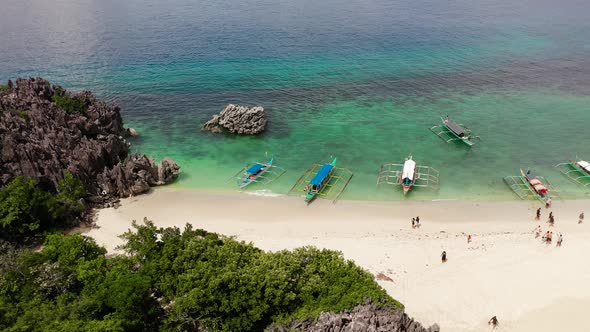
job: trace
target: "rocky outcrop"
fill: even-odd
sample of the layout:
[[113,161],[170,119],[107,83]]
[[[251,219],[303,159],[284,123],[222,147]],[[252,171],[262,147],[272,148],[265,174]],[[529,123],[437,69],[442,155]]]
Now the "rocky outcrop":
[[127,128],[126,131],[127,136],[130,137],[135,137],[139,136],[139,132],[136,129],[132,128]]
[[225,129],[231,133],[252,135],[261,133],[265,130],[267,123],[267,115],[263,107],[259,106],[250,108],[237,105],[229,104],[224,110],[217,115],[214,115],[212,119],[208,121],[203,125],[202,130],[209,131],[216,133],[221,133]]
[[159,166],[147,157],[136,154],[129,156],[129,144],[125,137],[130,133],[124,128],[119,108],[98,100],[88,90],[73,94],[58,86],[53,86],[46,80],[40,78],[32,79],[17,79],[15,84],[9,80],[8,88],[0,90],[0,188],[17,176],[35,177],[46,190],[55,191],[58,183],[63,177],[63,173],[66,169],[82,182],[90,195],[89,200],[95,203],[101,203],[113,199],[144,193],[152,186],[171,182],[178,176],[179,166],[167,157]]
[[405,314],[401,309],[379,308],[374,303],[367,303],[356,307],[351,311],[346,311],[339,313],[321,313],[317,320],[311,320],[295,322],[287,326],[272,326],[266,329],[267,332],[290,332],[294,331],[311,332],[439,332],[440,328],[436,324],[428,328],[426,328]]

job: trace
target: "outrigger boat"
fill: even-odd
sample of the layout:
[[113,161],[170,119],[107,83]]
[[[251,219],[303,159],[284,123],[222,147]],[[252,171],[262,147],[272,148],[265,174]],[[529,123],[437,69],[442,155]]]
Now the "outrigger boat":
[[256,163],[252,165],[245,171],[245,176],[239,185],[240,190],[241,189],[254,182],[268,170],[269,170],[272,165],[274,159],[270,159],[267,163]]
[[547,191],[548,191],[547,187],[543,184],[543,180],[538,177],[531,174],[530,170],[524,171],[520,169],[521,174],[526,180],[531,189],[544,199],[547,195]]
[[586,161],[582,160],[577,161],[569,160],[565,163],[561,163],[556,165],[559,170],[570,179],[575,182],[583,186],[590,186],[590,163]]
[[335,204],[346,188],[353,177],[353,173],[349,169],[342,167],[336,167],[337,160],[334,157],[331,163],[321,164],[312,164],[298,179],[288,193],[289,195],[294,194],[300,195],[303,191],[305,200],[309,204],[314,200],[319,197],[333,200]]
[[549,199],[549,194],[556,197],[559,197],[558,193],[547,180],[543,177],[531,174],[530,170],[525,171],[520,168],[520,176],[510,176],[504,177],[504,182],[512,189],[514,193],[522,199],[536,199],[544,203]]
[[401,184],[403,189],[404,195],[408,193],[414,184],[416,180],[415,174],[416,172],[416,162],[412,159],[411,155],[404,163],[402,173],[400,177]]
[[397,185],[401,186],[405,195],[414,187],[426,187],[437,188],[439,182],[438,178],[439,174],[438,170],[428,166],[418,166],[412,155],[408,156],[403,164],[383,164],[378,175],[377,185],[387,184],[392,185]]
[[332,173],[336,164],[337,159],[335,157],[332,162],[328,164],[328,163],[324,164],[318,171],[306,187],[307,191],[306,195],[305,200],[308,204],[312,202],[323,188],[326,183],[329,182],[330,176]]
[[237,184],[240,189],[243,189],[249,185],[253,183],[257,183],[268,184],[273,181],[277,179],[281,176],[286,172],[283,168],[274,165],[274,158],[272,158],[267,162],[257,162],[248,166],[243,168],[233,176],[229,179],[237,180]]
[[469,146],[473,146],[475,144],[472,140],[472,138],[479,138],[479,136],[473,136],[471,130],[461,124],[454,122],[448,115],[445,118],[441,118],[442,122],[442,125],[436,125],[430,128],[430,130],[447,143],[454,141],[460,141],[464,143]]

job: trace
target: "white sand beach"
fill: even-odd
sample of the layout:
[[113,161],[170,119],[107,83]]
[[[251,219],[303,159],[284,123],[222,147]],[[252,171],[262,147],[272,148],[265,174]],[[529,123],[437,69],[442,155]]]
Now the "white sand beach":
[[[117,236],[129,228],[132,220],[152,219],[159,226],[182,226],[186,223],[214,232],[236,236],[239,240],[250,241],[262,249],[275,251],[309,245],[342,251],[345,256],[374,274],[383,273],[393,281],[378,281],[390,295],[404,303],[408,314],[426,325],[437,322],[445,332],[466,332],[490,330],[486,322],[495,314],[501,323],[498,331],[540,332],[545,331],[590,331],[585,319],[585,309],[590,307],[590,220],[578,225],[578,216],[581,211],[590,212],[590,200],[554,201],[552,209],[556,220],[554,228],[546,223],[549,210],[543,208],[541,221],[534,221],[534,212],[541,204],[533,202],[487,202],[440,201],[362,202],[341,201],[336,204],[319,200],[308,206],[300,198],[280,196],[276,197],[257,196],[241,193],[214,193],[161,187],[150,194],[123,200],[119,209],[104,209],[98,212],[97,227],[86,232],[113,253],[120,241]],[[531,231],[540,224],[543,231],[553,230],[553,244],[543,244]],[[422,227],[412,230],[411,217],[420,216]],[[563,233],[563,246],[556,247],[557,233]],[[448,262],[443,264],[439,255],[444,249],[448,254]],[[472,234],[472,243],[467,243],[468,234]]]

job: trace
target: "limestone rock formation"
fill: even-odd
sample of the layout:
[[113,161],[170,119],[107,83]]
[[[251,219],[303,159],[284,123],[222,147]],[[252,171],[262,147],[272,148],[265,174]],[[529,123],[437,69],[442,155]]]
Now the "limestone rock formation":
[[90,196],[87,200],[98,204],[121,197],[140,194],[147,191],[152,186],[171,182],[178,176],[179,166],[170,159],[165,159],[159,166],[147,157],[136,154],[129,156],[129,144],[126,140],[127,131],[124,127],[119,108],[98,100],[88,91],[72,93],[41,78],[19,79],[15,83],[9,81],[7,87],[0,90],[0,189],[17,176],[36,178],[45,189],[55,192],[65,169],[70,172],[83,183]]
[[265,129],[268,121],[267,119],[267,115],[263,107],[257,106],[251,108],[230,104],[225,107],[225,109],[217,115],[214,115],[212,119],[208,121],[203,125],[202,130],[210,131],[216,133],[221,133],[225,129],[231,133],[252,135],[262,133]]
[[440,332],[440,328],[436,324],[428,328],[426,328],[405,314],[402,310],[382,308],[378,308],[374,303],[367,303],[356,307],[351,311],[346,311],[339,313],[321,313],[317,320],[311,320],[295,322],[287,326],[272,326],[266,329],[267,332],[290,332],[294,331],[309,332]]

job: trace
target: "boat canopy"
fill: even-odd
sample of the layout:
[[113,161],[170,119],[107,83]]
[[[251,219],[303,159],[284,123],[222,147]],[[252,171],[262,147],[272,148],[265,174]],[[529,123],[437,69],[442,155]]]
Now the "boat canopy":
[[334,166],[331,164],[324,164],[310,182],[311,185],[319,186],[322,182],[328,175],[333,168]]
[[585,171],[590,172],[590,163],[585,161],[578,161],[577,163],[579,167],[583,168]]
[[410,159],[404,162],[402,174],[402,179],[406,179],[413,180],[415,171],[416,163],[414,160]]
[[256,163],[247,169],[247,172],[250,174],[254,174],[258,172],[262,169],[264,165],[260,164],[261,163]]
[[445,119],[445,121],[444,122],[447,127],[458,136],[463,137],[465,132],[464,128],[463,128],[453,121],[449,119]]

